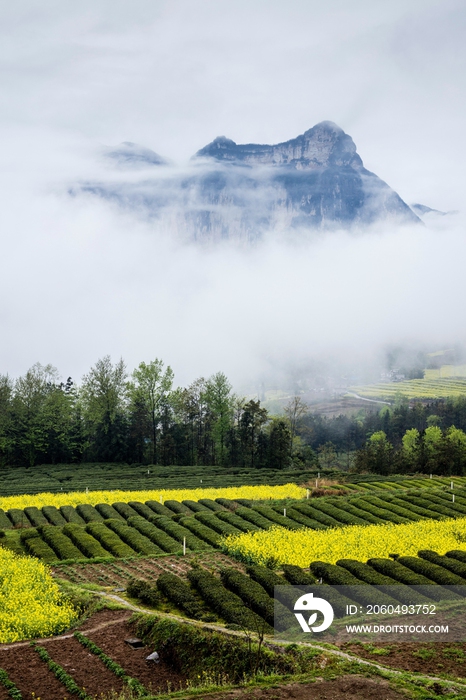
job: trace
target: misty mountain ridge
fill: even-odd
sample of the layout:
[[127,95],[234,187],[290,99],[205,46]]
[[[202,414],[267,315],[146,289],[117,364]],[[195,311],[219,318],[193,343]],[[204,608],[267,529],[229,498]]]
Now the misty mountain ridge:
[[[127,142],[105,154],[121,168],[146,167],[146,177],[139,182],[85,183],[73,189],[72,193],[86,192],[116,202],[121,206],[169,225],[169,229],[198,241],[215,241],[229,239],[251,242],[259,240],[268,232],[307,231],[360,228],[381,222],[393,224],[421,224],[420,209],[414,212],[390,186],[373,173],[365,169],[352,138],[333,122],[323,121],[292,140],[277,144],[238,144],[224,136],[217,137],[192,157],[187,170],[181,172],[166,167],[169,162],[150,149]],[[147,169],[156,167],[156,177],[147,177]]]

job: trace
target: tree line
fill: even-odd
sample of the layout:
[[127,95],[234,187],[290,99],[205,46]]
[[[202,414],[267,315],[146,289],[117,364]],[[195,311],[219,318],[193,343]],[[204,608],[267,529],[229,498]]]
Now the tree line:
[[[113,365],[110,356],[98,360],[77,386],[70,377],[64,382],[59,381],[58,371],[50,365],[35,364],[25,375],[15,380],[7,376],[0,376],[0,464],[29,466],[46,463],[74,463],[89,461],[192,465],[226,465],[256,468],[266,467],[285,468],[294,460],[306,459],[306,451],[294,449],[298,438],[292,434],[295,428],[285,414],[283,418],[271,416],[258,400],[242,398],[233,393],[231,385],[224,373],[219,372],[207,379],[199,378],[186,388],[173,388],[174,374],[159,358],[148,363],[142,362],[129,376],[123,359]],[[307,456],[311,462],[315,457],[310,449]]]

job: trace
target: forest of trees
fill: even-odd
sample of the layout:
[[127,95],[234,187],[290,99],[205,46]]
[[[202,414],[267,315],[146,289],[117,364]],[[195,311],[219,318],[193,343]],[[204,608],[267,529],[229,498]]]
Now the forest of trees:
[[186,388],[174,388],[174,372],[159,359],[141,364],[129,375],[122,360],[114,364],[107,356],[97,361],[77,386],[71,378],[62,383],[55,367],[36,364],[23,376],[15,380],[0,374],[0,466],[32,466],[38,464],[73,463],[98,461],[171,465],[213,465],[255,468],[319,467],[331,469],[338,466],[357,472],[371,471],[384,474],[410,472],[445,474],[466,472],[466,450],[463,439],[466,428],[466,397],[411,404],[402,399],[393,406],[349,416],[326,417],[313,412],[299,397],[292,397],[284,407],[284,413],[279,416],[270,415],[258,400],[242,398],[233,393],[231,385],[222,371],[206,379],[199,378]]

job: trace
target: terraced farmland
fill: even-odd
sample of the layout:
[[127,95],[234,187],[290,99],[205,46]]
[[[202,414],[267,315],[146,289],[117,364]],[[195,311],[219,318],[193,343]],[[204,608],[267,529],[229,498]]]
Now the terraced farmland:
[[451,378],[453,379],[443,378],[445,379],[419,379],[409,380],[391,383],[381,383],[369,385],[350,387],[352,391],[363,397],[390,401],[395,399],[397,395],[401,395],[409,399],[437,399],[466,395],[466,379]]

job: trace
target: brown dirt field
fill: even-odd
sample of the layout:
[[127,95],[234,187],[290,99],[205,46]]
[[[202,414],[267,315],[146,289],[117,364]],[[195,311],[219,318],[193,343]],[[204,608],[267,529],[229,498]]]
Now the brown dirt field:
[[197,555],[191,554],[181,557],[176,555],[163,557],[143,558],[126,562],[122,560],[109,563],[95,563],[71,565],[62,567],[55,567],[54,575],[76,583],[92,583],[106,587],[124,587],[128,581],[132,577],[155,581],[159,575],[165,572],[174,573],[184,578],[191,567],[190,563],[195,560],[205,567],[218,571],[221,567],[230,566],[244,570],[244,566],[234,560],[219,552],[211,552]]
[[19,648],[0,649],[0,667],[6,671],[11,679],[18,687],[24,699],[31,699],[34,693],[37,698],[49,700],[73,700],[71,696],[39,657],[37,653],[30,646],[23,646]]
[[[153,650],[146,647],[133,651],[123,640],[136,636],[134,626],[128,622],[131,612],[115,610],[101,610],[88,619],[82,626],[82,632],[99,646],[131,676],[137,678],[148,690],[165,691],[169,688],[173,690],[186,686],[185,676],[171,670],[161,659],[159,664],[146,664],[145,657]],[[23,695],[24,700],[32,698],[34,693],[36,699],[49,700],[72,700],[72,697],[27,642],[0,646],[0,668],[4,669]],[[126,685],[110,671],[96,655],[92,654],[75,639],[68,634],[56,639],[39,641],[47,650],[52,659],[63,667],[80,687],[84,687],[89,695],[98,697],[113,690],[119,691]],[[0,700],[8,700],[9,696],[4,688],[0,686]]]
[[331,681],[317,680],[313,683],[279,685],[266,688],[240,689],[205,695],[202,700],[334,700],[406,700],[406,696],[391,689],[386,681],[376,681],[356,676],[344,676]]
[[341,646],[342,650],[352,653],[362,658],[394,668],[436,676],[447,674],[459,678],[466,678],[466,643],[439,643],[425,644],[404,642],[397,644],[382,644],[364,645],[347,643]]
[[136,636],[135,626],[130,624],[126,619],[118,623],[87,634],[85,630],[87,626],[83,626],[82,633],[87,636],[115,661],[121,665],[129,675],[138,679],[149,690],[153,692],[167,692],[168,687],[174,690],[186,687],[186,677],[179,673],[174,671],[164,663],[163,658],[158,664],[148,663],[144,660],[155,649],[147,647],[139,649],[131,649],[124,640]]

